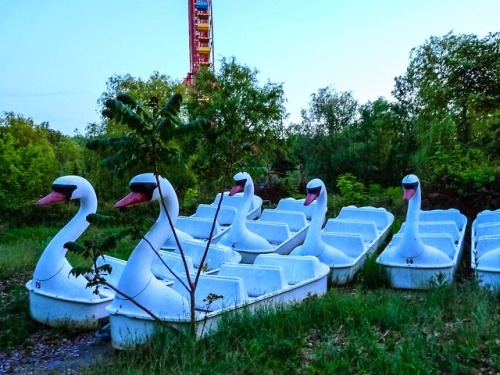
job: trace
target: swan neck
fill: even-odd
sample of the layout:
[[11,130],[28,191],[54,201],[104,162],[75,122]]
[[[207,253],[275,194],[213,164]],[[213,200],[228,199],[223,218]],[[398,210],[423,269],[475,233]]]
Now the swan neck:
[[233,222],[231,231],[234,233],[244,231],[246,228],[246,219],[251,207],[252,202],[254,193],[254,188],[253,183],[249,182],[245,187],[243,194],[242,200],[236,214]]
[[129,287],[136,288],[144,287],[149,281],[151,277],[151,265],[154,258],[167,238],[172,235],[172,230],[169,223],[167,215],[167,210],[174,226],[176,222],[179,212],[179,204],[173,187],[169,186],[169,188],[162,192],[164,205],[160,200],[160,213],[155,223],[139,242],[132,253],[120,279],[119,288],[125,292]]
[[94,193],[80,199],[80,206],[78,211],[74,216],[54,237],[50,242],[42,254],[35,269],[34,278],[44,280],[53,277],[63,266],[67,261],[65,257],[67,251],[63,244],[70,242],[75,242],[89,226],[89,222],[86,220],[86,216],[97,211],[97,199]]
[[408,203],[408,208],[403,237],[400,248],[404,251],[404,256],[409,257],[417,257],[423,250],[424,245],[419,236],[419,219],[421,207],[421,193],[419,187]]
[[327,201],[326,194],[320,194],[316,201],[316,206],[313,214],[310,223],[305,241],[305,245],[310,242],[316,243],[320,243],[317,241],[321,241],[321,231],[325,219],[327,207]]

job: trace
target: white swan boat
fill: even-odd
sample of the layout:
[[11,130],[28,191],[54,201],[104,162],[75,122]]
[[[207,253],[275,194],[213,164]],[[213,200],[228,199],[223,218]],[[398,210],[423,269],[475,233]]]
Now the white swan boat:
[[[223,263],[214,275],[201,275],[196,290],[195,318],[198,336],[214,331],[223,313],[244,308],[254,309],[259,306],[297,302],[312,294],[320,295],[326,293],[329,268],[314,257],[284,257],[273,254],[257,256],[253,265]],[[136,247],[125,265],[118,284],[119,293],[107,308],[110,318],[111,340],[114,348],[121,349],[146,342],[160,322],[166,323],[181,329],[187,329],[191,319],[188,292],[184,285],[189,285],[193,280],[189,273],[179,274],[179,278],[168,284],[157,279],[151,271],[152,261],[155,256],[150,247],[160,246],[169,234],[163,222],[167,213],[161,204],[158,220]],[[132,193],[116,204],[121,207],[150,200],[160,200],[156,178],[151,174],[143,174],[133,178],[130,184]],[[160,178],[161,189],[168,213],[173,217],[178,210],[178,203],[173,199],[168,199],[175,193],[169,182],[165,178]],[[143,308],[132,302],[127,296],[133,297]],[[211,295],[221,296],[207,303]]]
[[254,185],[251,176],[245,172],[241,172],[234,176],[235,184],[229,193],[230,196],[243,191],[243,198],[231,226],[221,237],[217,244],[228,246],[239,252],[242,257],[241,263],[253,263],[257,256],[263,254],[276,254],[287,255],[296,247],[304,241],[310,223],[304,210],[291,210],[282,205],[274,209],[265,209],[258,220],[247,220],[247,214],[251,208],[252,198],[254,194]]
[[328,220],[323,229],[327,208],[327,190],[323,182],[319,179],[313,179],[307,185],[307,196],[303,204],[306,207],[316,200],[315,210],[312,215],[312,220],[304,243],[293,250],[290,255],[313,255],[331,268],[331,279],[336,284],[344,284],[351,280],[362,265],[367,255],[374,253],[378,247],[387,236],[394,219],[394,215],[383,208],[350,206],[342,208],[338,216]]
[[421,211],[421,193],[420,182],[417,176],[410,174],[403,179],[402,184],[404,193],[403,199],[409,202],[406,221],[401,227],[400,231],[394,235],[391,241],[377,259],[378,263],[384,267],[388,273],[392,287],[408,289],[426,289],[433,285],[453,282],[456,269],[462,256],[467,218],[456,209]]
[[82,276],[75,277],[69,273],[73,268],[66,258],[65,242],[75,242],[90,224],[86,220],[86,215],[97,212],[97,200],[95,192],[91,184],[84,178],[71,175],[60,177],[54,181],[51,193],[37,202],[38,206],[75,199],[80,201],[80,208],[76,214],[57,234],[50,242],[40,257],[34,272],[33,279],[27,282],[26,287],[29,292],[30,313],[33,319],[50,326],[93,329],[98,327],[100,319],[107,317],[106,307],[114,297],[114,293],[108,289],[102,288],[99,294],[94,294],[92,289],[87,287],[87,280]]
[[471,266],[475,273],[477,279],[480,285],[485,288],[495,290],[500,290],[500,209],[492,211],[490,210],[484,210],[478,214],[472,225],[471,232]]

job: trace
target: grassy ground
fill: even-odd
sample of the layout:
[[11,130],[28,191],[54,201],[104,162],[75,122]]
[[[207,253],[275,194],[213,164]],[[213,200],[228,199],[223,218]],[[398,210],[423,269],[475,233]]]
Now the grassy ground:
[[[372,257],[351,285],[344,287],[331,287],[327,294],[320,298],[313,297],[295,306],[257,313],[228,316],[219,332],[213,336],[197,341],[168,330],[159,333],[152,342],[143,348],[128,352],[116,352],[106,360],[82,371],[91,374],[129,374],[148,373],[183,374],[445,374],[500,374],[500,294],[481,290],[464,270],[455,284],[438,286],[428,291],[400,291],[387,288]],[[27,295],[24,284],[31,276],[37,260],[57,228],[36,227],[4,231],[0,238],[0,352],[25,346],[31,335],[41,330],[41,326],[30,319]],[[71,332],[54,331],[54,335],[71,338]],[[130,245],[125,243],[119,247],[118,252],[125,254]]]

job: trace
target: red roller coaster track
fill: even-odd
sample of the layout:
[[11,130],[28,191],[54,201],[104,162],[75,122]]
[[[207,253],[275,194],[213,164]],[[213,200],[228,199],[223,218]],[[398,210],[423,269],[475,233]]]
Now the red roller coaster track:
[[211,69],[213,68],[213,31],[212,4],[211,0],[204,1],[188,0],[189,43],[190,57],[190,70],[185,80],[189,84],[193,83],[193,78],[201,67],[205,67]]

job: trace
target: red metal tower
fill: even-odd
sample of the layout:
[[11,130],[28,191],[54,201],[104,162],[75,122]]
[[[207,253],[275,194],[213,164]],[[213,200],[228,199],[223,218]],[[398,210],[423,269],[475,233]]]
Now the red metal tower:
[[189,34],[190,66],[190,70],[185,80],[187,83],[191,84],[195,75],[201,67],[213,68],[214,59],[213,58],[213,31],[212,4],[211,0],[204,1],[192,0],[188,0],[189,5],[188,10]]

